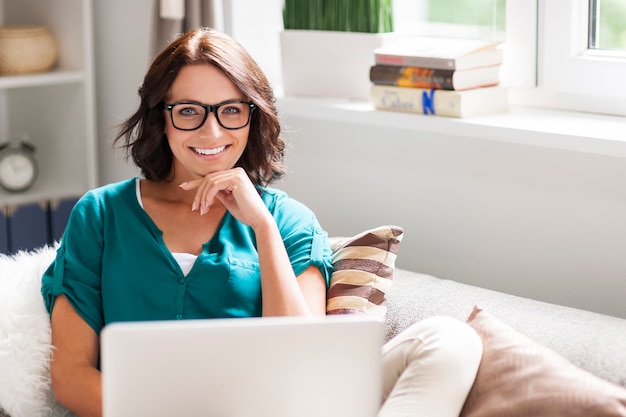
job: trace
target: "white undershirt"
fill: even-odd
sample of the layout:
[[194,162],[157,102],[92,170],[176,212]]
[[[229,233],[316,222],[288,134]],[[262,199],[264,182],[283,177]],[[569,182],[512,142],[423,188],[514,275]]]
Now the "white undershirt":
[[[187,276],[194,264],[198,256],[193,254],[188,253],[176,252],[172,252],[172,255],[179,265],[184,275]],[[136,194],[139,205],[144,208],[141,196],[140,183],[140,178],[136,178]]]

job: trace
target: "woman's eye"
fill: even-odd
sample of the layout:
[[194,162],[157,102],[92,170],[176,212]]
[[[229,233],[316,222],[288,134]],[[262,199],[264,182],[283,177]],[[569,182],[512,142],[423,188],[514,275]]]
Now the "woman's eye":
[[226,106],[228,107],[223,107],[220,109],[220,113],[229,116],[240,114],[241,110],[239,107],[235,106]]
[[187,107],[179,109],[178,113],[182,116],[194,116],[199,114],[198,110],[193,107]]

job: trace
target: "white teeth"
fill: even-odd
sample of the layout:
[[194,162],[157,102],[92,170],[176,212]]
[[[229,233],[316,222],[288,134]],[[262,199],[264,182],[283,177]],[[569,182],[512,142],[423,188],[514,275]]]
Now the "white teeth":
[[204,155],[214,155],[224,151],[226,147],[227,146],[223,146],[219,147],[210,149],[197,148],[193,148],[193,150],[197,153]]

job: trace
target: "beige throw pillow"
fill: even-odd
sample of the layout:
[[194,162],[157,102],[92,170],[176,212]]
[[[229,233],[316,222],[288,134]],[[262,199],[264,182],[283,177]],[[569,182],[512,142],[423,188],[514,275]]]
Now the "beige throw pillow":
[[626,389],[610,382],[604,380],[576,366],[552,350],[528,338],[476,306],[467,321],[482,337],[484,348],[482,361],[474,384],[468,396],[460,417],[603,417],[626,417]]

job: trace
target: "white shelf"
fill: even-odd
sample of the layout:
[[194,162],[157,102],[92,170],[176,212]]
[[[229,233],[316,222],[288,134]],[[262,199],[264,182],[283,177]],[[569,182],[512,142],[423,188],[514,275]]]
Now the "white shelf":
[[0,143],[15,136],[15,132],[25,132],[36,149],[35,156],[39,166],[39,173],[35,184],[29,190],[19,193],[11,193],[0,190],[0,206],[12,206],[79,196],[97,185],[97,169],[94,84],[92,0],[0,0],[0,24],[29,24],[46,26],[57,41],[59,54],[56,66],[49,72],[18,75],[0,75]]
[[63,84],[80,83],[85,81],[84,71],[74,70],[69,71],[65,70],[54,70],[46,73],[22,75],[8,75],[0,76],[0,89],[7,89],[22,88],[42,86]]
[[71,198],[75,198],[84,194],[87,190],[86,188],[78,186],[57,186],[49,184],[36,184],[26,193],[10,193],[0,189],[0,201],[2,202],[2,206],[17,206],[41,202],[67,199]]

